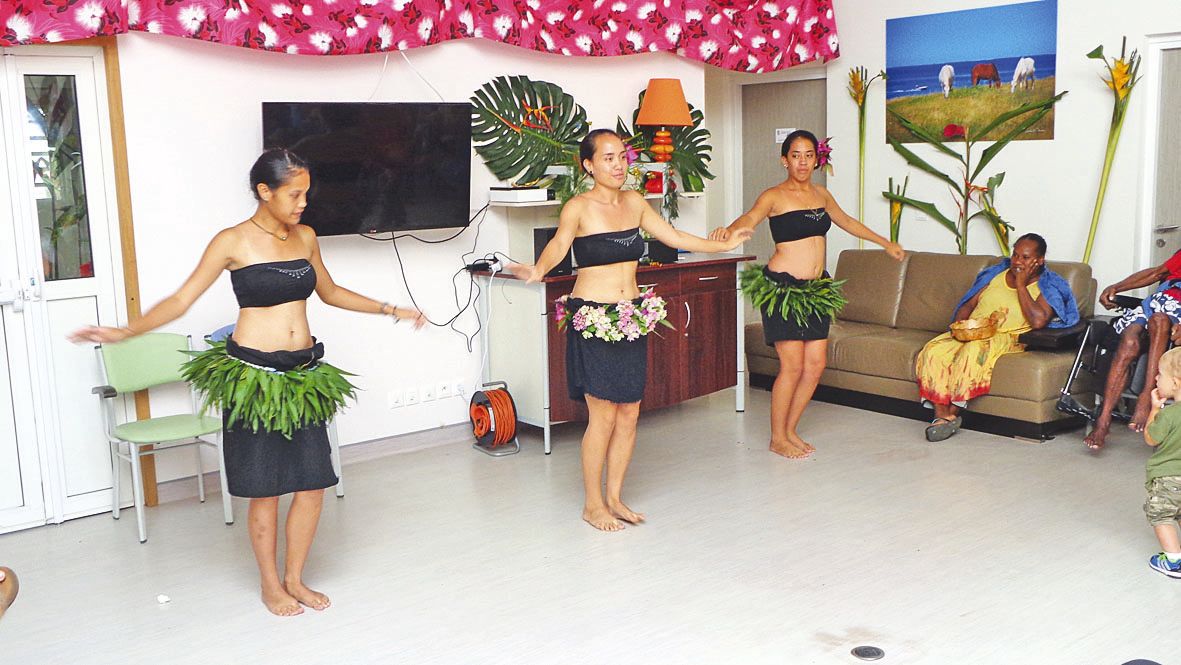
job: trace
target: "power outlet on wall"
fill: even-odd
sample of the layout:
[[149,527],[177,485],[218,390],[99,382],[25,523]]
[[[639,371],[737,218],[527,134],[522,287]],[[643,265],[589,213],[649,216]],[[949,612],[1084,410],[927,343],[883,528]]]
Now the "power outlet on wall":
[[420,388],[419,392],[422,402],[433,401],[436,397],[436,388],[432,385],[425,385]]
[[453,394],[460,397],[466,396],[468,390],[467,381],[462,378],[453,380]]
[[387,400],[388,407],[392,409],[402,407],[404,403],[404,395],[402,391],[396,390],[388,391]]
[[405,391],[403,403],[408,406],[418,404],[419,402],[419,394],[417,389],[410,388]]
[[452,394],[452,387],[450,383],[446,382],[439,382],[437,389],[437,397],[440,399],[449,398]]

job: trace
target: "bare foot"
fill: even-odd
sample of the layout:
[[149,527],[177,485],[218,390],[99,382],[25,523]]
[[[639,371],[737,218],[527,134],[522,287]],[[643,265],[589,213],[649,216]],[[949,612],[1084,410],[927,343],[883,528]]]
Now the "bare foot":
[[583,518],[586,522],[595,528],[604,531],[619,531],[625,528],[606,506],[602,506],[594,508],[584,508]]
[[4,567],[0,567],[0,616],[2,616],[15,599],[19,589],[19,583],[15,574],[11,569]]
[[1108,427],[1097,427],[1083,439],[1085,444],[1091,451],[1099,451],[1105,446],[1105,439],[1108,433]]
[[811,453],[799,447],[794,443],[789,440],[780,441],[772,440],[769,447],[770,451],[782,456],[793,459],[800,459],[805,458]]
[[299,601],[281,586],[273,589],[263,588],[261,593],[262,599],[268,610],[278,616],[295,616],[303,613],[303,609],[300,605]]
[[1138,398],[1132,418],[1127,427],[1136,432],[1143,432],[1151,409],[1151,400],[1142,395]]
[[621,501],[609,501],[608,506],[610,513],[619,519],[632,524],[638,524],[645,521],[645,515],[632,510]]
[[792,433],[788,435],[788,439],[798,448],[802,449],[807,453],[815,452],[816,449],[809,443],[804,440],[796,433]]
[[286,581],[285,586],[288,593],[301,604],[318,611],[321,611],[331,606],[331,601],[327,596],[319,592],[312,590],[299,581]]

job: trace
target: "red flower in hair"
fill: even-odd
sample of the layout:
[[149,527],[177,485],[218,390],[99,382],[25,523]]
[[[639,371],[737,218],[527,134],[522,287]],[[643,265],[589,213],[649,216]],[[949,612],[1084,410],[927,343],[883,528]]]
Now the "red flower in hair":
[[947,124],[943,130],[943,138],[945,139],[965,138],[966,134],[966,129],[962,126],[954,124]]

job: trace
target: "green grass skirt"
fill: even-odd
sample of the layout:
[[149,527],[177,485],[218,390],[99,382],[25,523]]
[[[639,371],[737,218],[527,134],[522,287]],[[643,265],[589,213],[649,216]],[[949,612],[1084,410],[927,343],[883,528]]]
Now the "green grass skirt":
[[213,407],[226,414],[223,427],[229,429],[240,424],[256,432],[261,430],[280,433],[288,440],[297,429],[327,423],[355,394],[356,388],[346,377],[355,376],[319,360],[323,353],[322,343],[302,352],[253,353],[289,357],[302,353],[306,361],[299,365],[269,367],[244,361],[227,352],[227,342],[213,342],[210,349],[191,353],[194,357],[183,365],[182,374],[203,397],[203,409]]
[[831,318],[843,308],[847,301],[841,290],[844,280],[839,281],[826,277],[808,280],[793,279],[789,282],[778,281],[768,276],[766,266],[759,264],[750,264],[740,274],[740,289],[749,299],[754,307],[772,316],[778,315],[785,319],[792,319],[802,327],[811,317]]

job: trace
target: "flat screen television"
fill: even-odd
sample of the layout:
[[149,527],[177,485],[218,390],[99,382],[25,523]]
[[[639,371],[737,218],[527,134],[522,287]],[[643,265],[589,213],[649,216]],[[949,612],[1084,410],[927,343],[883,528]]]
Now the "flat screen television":
[[319,236],[465,227],[470,219],[471,107],[469,103],[410,103],[264,102],[262,111],[265,148],[287,147],[309,163],[312,183],[303,222],[314,228]]

